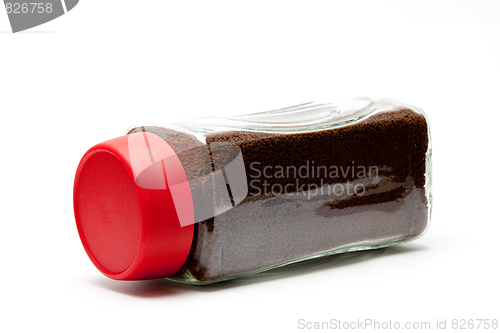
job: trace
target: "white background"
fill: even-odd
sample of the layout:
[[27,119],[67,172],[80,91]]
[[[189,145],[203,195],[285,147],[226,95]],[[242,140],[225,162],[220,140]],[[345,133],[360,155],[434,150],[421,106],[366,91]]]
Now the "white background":
[[[436,320],[447,320],[448,331],[454,319],[500,319],[499,296],[498,138],[500,118],[500,1],[283,1],[222,2],[83,0],[69,14],[23,33],[11,34],[6,13],[0,10],[1,216],[0,332],[117,331],[133,332],[210,331],[299,331],[298,320],[315,321],[370,319],[382,321],[430,321],[434,329]],[[365,95],[386,97],[417,105],[427,113],[432,129],[434,168],[433,184],[434,206],[431,227],[423,237],[414,242],[383,250],[335,256],[209,287],[189,287],[164,281],[120,282],[107,279],[95,269],[83,250],[75,226],[72,205],[72,182],[80,157],[94,144],[123,134],[129,125],[205,115],[231,115],[268,110],[309,101],[329,101]]]

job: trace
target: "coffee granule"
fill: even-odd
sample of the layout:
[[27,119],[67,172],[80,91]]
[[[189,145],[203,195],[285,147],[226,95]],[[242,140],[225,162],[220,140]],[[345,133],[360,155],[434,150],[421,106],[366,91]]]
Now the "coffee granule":
[[[404,108],[398,111],[380,112],[347,126],[312,132],[288,134],[241,131],[229,131],[207,134],[205,144],[192,135],[178,130],[152,126],[136,127],[128,133],[151,132],[163,138],[176,152],[193,187],[206,185],[201,179],[215,170],[213,151],[205,152],[212,143],[232,143],[240,148],[247,180],[246,197],[229,210],[195,224],[192,246],[186,263],[173,279],[195,283],[215,282],[250,272],[261,271],[284,264],[326,253],[374,248],[400,243],[421,235],[427,227],[429,203],[426,194],[426,157],[429,144],[427,123],[423,114]],[[345,188],[346,184],[363,186],[363,191],[339,194],[331,189]],[[305,177],[278,172],[282,170],[297,170],[305,166],[311,171]],[[230,150],[217,152],[217,161],[234,159]],[[340,177],[323,170],[332,166],[343,168]],[[269,190],[283,188],[293,189],[288,194]],[[360,166],[366,167],[365,177],[359,177]],[[357,167],[356,173],[347,167]],[[232,204],[236,202],[229,191]]]

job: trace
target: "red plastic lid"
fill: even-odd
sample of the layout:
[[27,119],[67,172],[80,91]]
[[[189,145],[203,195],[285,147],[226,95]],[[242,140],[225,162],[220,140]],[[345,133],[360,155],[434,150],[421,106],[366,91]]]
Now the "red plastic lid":
[[171,276],[181,268],[189,253],[193,237],[194,210],[192,197],[186,174],[176,154],[164,140],[152,133],[135,133],[101,143],[91,148],[83,157],[77,169],[74,186],[74,209],[76,222],[81,240],[88,255],[94,264],[104,275],[117,280],[135,280],[159,278]]

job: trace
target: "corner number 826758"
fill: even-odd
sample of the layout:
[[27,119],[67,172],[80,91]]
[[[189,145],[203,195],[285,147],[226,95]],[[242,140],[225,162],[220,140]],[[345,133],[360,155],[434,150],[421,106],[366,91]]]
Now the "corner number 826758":
[[25,14],[32,13],[32,14],[36,13],[40,14],[47,13],[52,13],[53,9],[52,7],[52,3],[6,3],[5,6],[8,14]]

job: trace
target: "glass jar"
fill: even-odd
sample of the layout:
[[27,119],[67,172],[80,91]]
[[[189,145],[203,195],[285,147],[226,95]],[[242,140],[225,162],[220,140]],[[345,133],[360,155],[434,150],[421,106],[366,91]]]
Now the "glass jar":
[[431,203],[431,146],[428,122],[423,112],[416,107],[387,99],[356,98],[327,104],[308,103],[272,111],[228,118],[206,117],[160,126],[134,126],[124,136],[96,145],[85,154],[77,170],[74,189],[75,216],[82,243],[95,266],[108,277],[121,280],[164,278],[191,284],[208,284],[262,271],[304,260],[344,252],[381,248],[414,240],[425,232],[430,221]]

